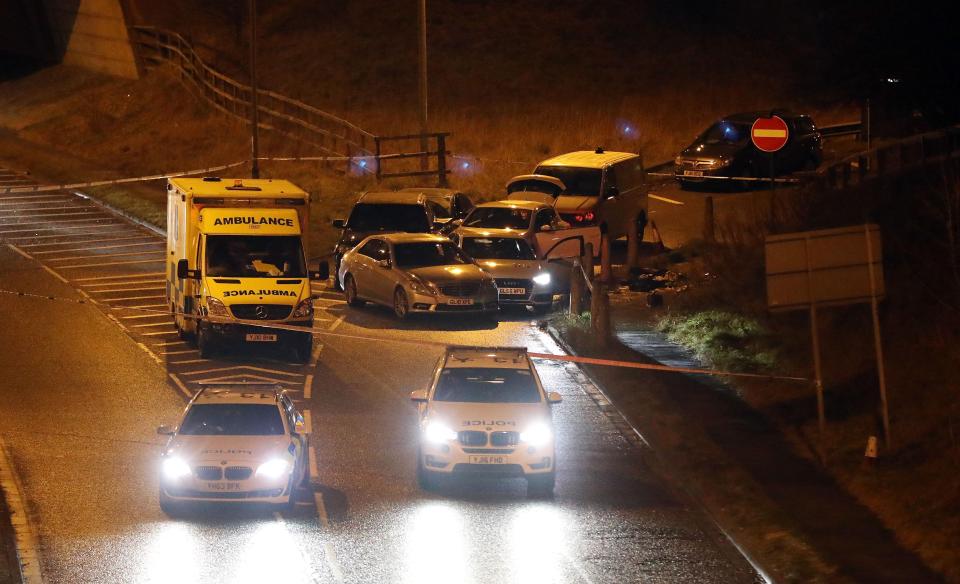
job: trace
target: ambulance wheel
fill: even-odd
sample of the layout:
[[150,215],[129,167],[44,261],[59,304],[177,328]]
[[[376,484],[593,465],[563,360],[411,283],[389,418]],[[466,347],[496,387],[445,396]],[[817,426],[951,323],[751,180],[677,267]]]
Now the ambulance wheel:
[[302,364],[308,363],[311,357],[313,342],[312,335],[308,333],[306,334],[298,334],[298,336],[293,342],[293,352],[295,361]]
[[197,322],[196,343],[200,358],[206,359],[211,357],[213,353],[212,340],[210,337],[212,336],[208,326],[204,326],[203,323]]
[[555,472],[542,474],[532,475],[527,478],[527,491],[528,497],[535,498],[549,498],[553,496],[555,484]]

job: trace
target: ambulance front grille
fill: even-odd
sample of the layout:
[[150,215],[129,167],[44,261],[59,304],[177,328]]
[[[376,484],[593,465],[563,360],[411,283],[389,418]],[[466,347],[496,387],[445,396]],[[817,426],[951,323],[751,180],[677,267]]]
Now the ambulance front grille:
[[281,320],[287,318],[292,310],[292,306],[276,304],[234,304],[230,308],[236,318],[252,320]]

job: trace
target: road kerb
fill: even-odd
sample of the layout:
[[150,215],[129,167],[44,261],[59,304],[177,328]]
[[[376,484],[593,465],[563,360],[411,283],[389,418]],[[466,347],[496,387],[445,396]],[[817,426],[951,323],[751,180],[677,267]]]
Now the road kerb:
[[22,487],[19,479],[13,467],[12,460],[5,442],[0,437],[0,487],[10,514],[13,530],[21,580],[23,584],[43,584],[43,580],[37,535],[30,522]]

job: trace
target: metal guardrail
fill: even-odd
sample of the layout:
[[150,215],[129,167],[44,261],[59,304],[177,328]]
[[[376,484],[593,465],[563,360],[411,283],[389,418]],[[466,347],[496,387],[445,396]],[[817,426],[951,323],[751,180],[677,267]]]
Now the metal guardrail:
[[[446,162],[446,133],[405,136],[378,136],[334,115],[299,101],[266,89],[257,88],[259,127],[278,132],[318,148],[325,154],[343,158],[346,172],[374,172],[378,180],[392,177],[437,175],[439,186],[445,186],[448,170]],[[193,84],[208,102],[223,113],[246,121],[250,119],[252,91],[249,85],[237,81],[206,65],[185,39],[177,33],[150,26],[132,26],[128,31],[141,67],[147,69],[168,62],[178,69],[181,80]],[[402,172],[384,172],[382,166],[387,159],[437,158],[436,168]],[[410,153],[382,153],[384,143],[415,139],[435,144],[436,148]],[[373,165],[367,164],[370,157],[375,159]]]
[[830,125],[826,126],[820,126],[818,129],[824,138],[828,138],[852,135],[860,135],[862,131],[862,123],[858,121]]
[[[181,80],[190,81],[213,106],[226,114],[245,120],[250,118],[252,93],[249,85],[241,83],[217,71],[205,64],[185,39],[177,33],[153,27],[135,26],[130,28],[130,35],[142,64],[146,68],[166,62],[173,64],[179,69]],[[329,113],[269,90],[259,89],[258,94],[261,127],[282,132],[320,148],[323,152],[340,156],[359,156],[372,154],[374,135]]]
[[913,136],[849,156],[819,170],[810,179],[829,189],[840,190],[859,185],[874,179],[898,175],[952,159],[960,158],[960,125],[950,127]]

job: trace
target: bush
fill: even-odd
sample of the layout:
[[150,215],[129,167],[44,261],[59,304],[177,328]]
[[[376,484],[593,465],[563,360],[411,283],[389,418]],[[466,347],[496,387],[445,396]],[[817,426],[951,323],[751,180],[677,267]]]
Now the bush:
[[772,370],[777,362],[776,350],[765,327],[757,320],[730,312],[710,310],[681,315],[669,315],[658,322],[657,329],[671,340],[692,350],[700,360],[722,370],[760,372]]

